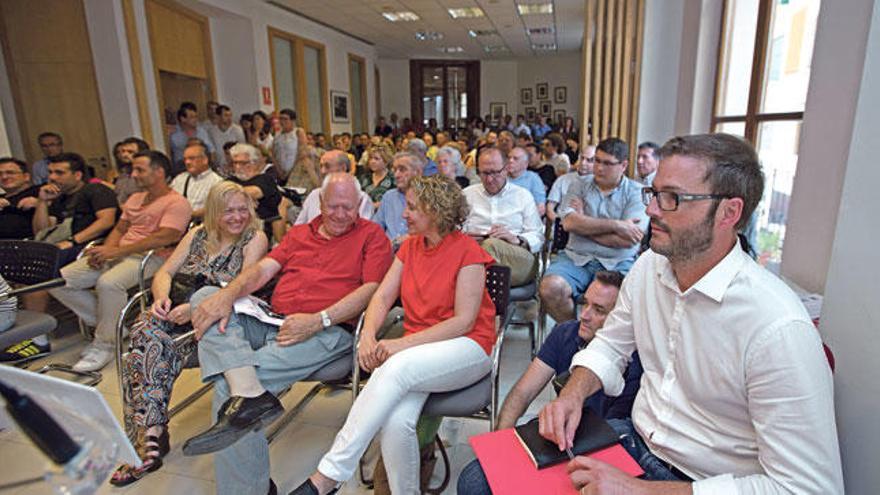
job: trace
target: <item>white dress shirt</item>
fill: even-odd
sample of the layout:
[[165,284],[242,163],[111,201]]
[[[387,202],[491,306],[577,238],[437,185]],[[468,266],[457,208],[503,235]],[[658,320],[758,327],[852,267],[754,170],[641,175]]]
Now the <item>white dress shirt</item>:
[[606,394],[618,395],[624,387],[623,373],[632,352],[638,350],[644,371],[632,413],[633,424],[652,452],[696,480],[692,486],[693,494],[843,494],[843,481],[835,422],[831,373],[819,335],[799,299],[783,282],[754,262],[736,244],[727,256],[688,290],[681,292],[668,259],[649,250],[639,258],[624,281],[616,306],[587,348],[575,355],[571,365],[588,367],[600,378]]
[[274,158],[278,165],[283,169],[286,175],[294,167],[299,146],[296,129],[289,132],[284,132],[280,133],[275,137],[272,145]]
[[499,224],[503,226],[514,235],[522,237],[528,243],[529,249],[532,253],[537,253],[540,249],[544,240],[543,225],[537,210],[533,195],[526,189],[508,182],[496,195],[489,195],[482,183],[470,185],[462,191],[471,209],[463,228],[464,233],[485,235],[493,225]]
[[[311,222],[315,218],[321,214],[320,207],[320,188],[311,191],[307,196],[303,202],[302,207],[293,225],[298,225]],[[371,220],[374,212],[372,201],[368,195],[360,190],[360,199],[359,216],[367,220]]]
[[243,130],[238,124],[233,123],[224,131],[216,126],[212,126],[209,130],[209,134],[214,144],[215,156],[218,164],[222,167],[226,167],[226,156],[223,147],[227,142],[245,143],[245,138]]
[[192,176],[187,170],[179,174],[171,181],[171,188],[186,198],[189,202],[193,210],[198,210],[204,208],[208,194],[212,186],[224,180],[221,176],[209,169],[196,176]]

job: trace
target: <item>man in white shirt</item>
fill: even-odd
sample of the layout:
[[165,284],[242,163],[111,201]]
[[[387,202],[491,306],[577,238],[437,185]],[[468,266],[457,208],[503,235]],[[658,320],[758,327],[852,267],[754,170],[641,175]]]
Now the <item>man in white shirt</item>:
[[[329,150],[322,155],[319,162],[322,181],[329,175],[333,173],[348,173],[351,166],[351,162],[348,157],[347,153],[339,150]],[[293,225],[298,225],[310,222],[319,215],[321,214],[320,195],[321,187],[311,191],[303,202],[302,207]],[[365,219],[370,220],[373,214],[373,207],[372,202],[368,195],[358,188],[360,197],[359,216]]]
[[659,163],[659,158],[658,153],[660,148],[658,144],[650,141],[646,141],[638,145],[637,163],[635,180],[647,186],[651,186],[653,182]]
[[462,230],[479,242],[483,248],[500,264],[511,267],[511,286],[523,285],[534,279],[537,269],[537,259],[534,254],[540,250],[544,239],[543,226],[530,191],[508,182],[508,169],[498,148],[486,148],[478,155],[478,172],[481,182],[467,187],[462,191],[470,207],[470,212]]
[[227,166],[224,150],[224,146],[227,142],[244,143],[245,137],[242,129],[239,125],[234,123],[232,113],[229,107],[225,105],[218,105],[215,111],[216,117],[216,125],[208,126],[208,131],[213,143],[215,152],[215,157],[222,170]]
[[210,169],[210,161],[206,146],[194,143],[185,148],[183,154],[183,160],[186,170],[175,177],[171,183],[171,188],[186,198],[192,207],[192,218],[200,221],[204,214],[204,206],[211,187],[219,182],[223,181],[222,177]]
[[633,351],[638,351],[644,370],[631,420],[609,420],[627,450],[647,473],[646,479],[636,479],[600,461],[578,456],[569,465],[570,478],[583,493],[674,494],[842,494],[843,481],[834,414],[832,378],[819,335],[798,298],[784,283],[755,263],[738,245],[737,230],[747,222],[763,193],[763,177],[755,150],[739,138],[724,134],[675,137],[661,148],[661,162],[653,187],[645,190],[652,230],[651,249],[640,257],[625,280],[616,305],[590,344],[573,358],[571,379],[558,398],[546,406],[540,414],[540,433],[563,449],[571,444],[580,417],[583,398],[602,388],[608,395],[618,395],[623,387],[622,373]]
[[522,114],[517,114],[517,120],[516,125],[512,131],[514,135],[518,137],[524,134],[528,135],[530,138],[532,135],[531,129],[526,122],[525,116]]
[[282,109],[279,113],[279,122],[281,126],[281,132],[274,138],[273,145],[273,164],[276,174],[282,183],[285,181],[298,160],[300,152],[304,152],[307,147],[307,137],[303,129],[296,127],[297,115],[292,109]]

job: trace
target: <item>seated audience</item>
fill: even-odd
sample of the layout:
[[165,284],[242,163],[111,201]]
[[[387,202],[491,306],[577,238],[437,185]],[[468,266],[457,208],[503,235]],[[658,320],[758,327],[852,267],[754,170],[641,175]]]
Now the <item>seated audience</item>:
[[428,159],[432,161],[436,161],[436,154],[439,149],[439,147],[435,144],[434,133],[427,131],[422,134],[422,139],[427,147],[426,155]]
[[[764,493],[843,494],[844,488],[834,409],[833,380],[819,335],[798,297],[779,279],[753,261],[738,245],[737,231],[745,225],[762,196],[764,180],[756,151],[742,139],[722,133],[672,138],[660,151],[661,161],[653,187],[644,192],[652,227],[651,249],[638,259],[623,285],[617,305],[596,337],[573,358],[571,377],[557,399],[544,407],[539,416],[541,434],[562,449],[571,446],[584,399],[600,390],[613,396],[624,388],[624,369],[637,350],[644,370],[631,419],[613,419],[608,422],[622,439],[621,443],[646,473],[637,479],[601,461],[581,456],[568,463],[568,471],[575,488],[586,494],[614,486],[617,493]],[[601,143],[596,161],[604,160]]]
[[[0,184],[3,192],[0,196],[0,239],[19,239],[32,238],[34,234],[33,228],[34,202],[39,192],[39,187],[31,184],[30,175],[27,170],[27,164],[23,161],[10,157],[0,158]],[[22,201],[27,198],[33,198],[29,201]]]
[[[491,366],[490,354],[495,340],[494,319],[495,307],[485,288],[486,267],[494,260],[458,229],[467,215],[467,205],[459,187],[445,176],[413,178],[407,193],[405,215],[412,234],[401,247],[391,267],[367,309],[357,356],[360,367],[373,374],[352,406],[345,423],[327,454],[320,461],[316,472],[291,494],[328,494],[353,475],[364,452],[373,438],[380,433],[381,448],[392,493],[419,493],[420,483],[416,423],[430,392],[444,392],[468,386],[488,374]],[[402,301],[404,312],[404,337],[377,340],[377,331],[397,298]]]
[[279,114],[279,121],[283,131],[277,135],[273,143],[274,151],[273,169],[279,184],[286,184],[291,187],[302,187],[308,190],[312,190],[320,186],[314,161],[303,159],[310,156],[310,148],[308,144],[308,139],[304,130],[296,125],[296,113],[289,109],[284,109]]
[[[188,440],[183,448],[185,456],[215,452],[216,491],[221,494],[266,494],[274,484],[270,479],[269,449],[263,428],[284,409],[274,395],[349,351],[352,347],[351,324],[365,308],[391,263],[390,244],[378,226],[358,216],[359,186],[355,178],[345,173],[334,173],[322,187],[321,200],[322,215],[308,224],[294,226],[280,244],[258,263],[248,267],[224,288],[208,287],[197,292],[190,301],[194,308],[192,323],[199,338],[199,356],[203,381],[215,384],[212,417],[218,420],[209,430]],[[279,327],[233,311],[233,301],[258,289],[280,274],[272,295],[272,311],[286,316]]]
[[580,147],[578,139],[575,137],[565,137],[564,141],[566,146],[564,153],[568,156],[570,164],[574,164],[578,160],[579,156],[579,151]]
[[601,270],[613,270],[626,274],[638,255],[639,244],[649,224],[641,194],[641,186],[625,176],[629,149],[625,142],[617,138],[608,138],[599,143],[596,150],[592,180],[573,182],[557,209],[563,228],[570,234],[567,246],[548,267],[541,282],[540,297],[548,312],[556,321],[564,321],[574,317],[574,301],[581,296],[592,280],[595,273]]
[[369,196],[374,208],[378,207],[382,197],[387,191],[393,189],[395,185],[394,180],[394,176],[389,171],[393,156],[391,149],[381,143],[370,147],[365,154],[368,156],[367,163],[368,170],[364,171],[359,178],[362,189]]
[[[614,307],[623,278],[619,272],[600,271],[584,295],[584,304],[579,320],[572,320],[556,325],[525,372],[518,380],[505,398],[498,416],[497,429],[513,428],[534,400],[554,377],[568,375],[573,356],[587,345],[602,327],[607,316]],[[587,398],[584,404],[604,418],[629,418],[640,381],[642,370],[636,353],[626,371],[624,391],[617,397],[598,392]],[[478,460],[474,460],[464,468],[459,477],[457,489],[459,495],[475,495],[492,493]]]
[[541,179],[535,172],[528,170],[529,156],[527,151],[521,147],[514,147],[508,155],[507,166],[509,178],[509,182],[525,189],[530,192],[535,202],[540,217],[545,214],[545,207],[547,192]]
[[655,177],[660,158],[658,154],[660,146],[654,142],[646,141],[638,145],[637,165],[636,169],[637,175],[633,178],[637,181],[646,186],[651,186]]
[[[330,150],[322,155],[320,161],[320,169],[322,180],[325,181],[330,174],[339,173],[348,173],[350,167],[349,154],[343,152],[339,150]],[[321,189],[314,189],[306,198],[303,202],[302,207],[293,225],[299,225],[309,223],[321,214],[322,210],[321,203]],[[359,200],[358,212],[360,217],[369,220],[373,215],[373,209],[372,202],[369,196],[361,190],[358,186]]]
[[38,142],[43,158],[33,163],[30,170],[30,175],[34,185],[42,185],[48,182],[49,174],[48,166],[50,162],[50,158],[64,153],[62,136],[54,132],[43,132],[38,137]]
[[[179,354],[173,339],[190,329],[191,309],[187,297],[202,285],[221,286],[231,281],[244,267],[255,264],[266,254],[268,243],[250,197],[246,194],[241,186],[224,180],[211,188],[205,203],[204,221],[186,234],[171,255],[153,276],[152,288],[153,302],[151,308],[142,312],[132,327],[130,348],[122,371],[126,376],[124,420],[126,431],[144,464],[138,468],[128,465],[119,466],[109,482],[117,486],[129,485],[161,467],[163,458],[169,450],[168,413],[173,384],[180,373],[187,356]],[[172,290],[172,280],[176,277],[185,290]]]
[[181,104],[177,113],[178,127],[170,136],[169,140],[171,149],[172,169],[168,177],[173,177],[185,170],[183,159],[183,153],[188,144],[190,139],[197,138],[203,142],[207,147],[210,154],[214,154],[214,147],[206,127],[199,125],[197,108],[193,102],[185,102]]
[[540,177],[545,187],[546,192],[550,190],[550,189],[557,179],[556,171],[553,166],[542,162],[543,156],[539,149],[539,145],[535,143],[530,143],[523,147],[528,152],[529,160],[528,168]]
[[461,154],[459,150],[452,146],[444,146],[438,150],[436,161],[439,173],[454,180],[462,189],[470,185],[470,180],[464,176],[465,172],[465,167],[461,160]]
[[507,170],[499,150],[495,148],[485,148],[478,157],[478,172],[481,182],[465,188],[463,193],[470,207],[470,211],[463,228],[464,232],[474,239],[500,264],[511,267],[511,286],[524,285],[535,278],[539,262],[534,253],[539,252],[544,239],[543,226],[531,194],[526,190],[509,182],[507,176]]
[[379,116],[377,120],[377,124],[374,130],[374,135],[385,137],[392,135],[393,129],[391,125],[387,124],[384,116]]
[[34,204],[33,228],[36,240],[55,243],[62,250],[60,261],[62,266],[73,261],[87,243],[102,237],[112,229],[116,220],[117,206],[116,197],[111,189],[100,183],[86,183],[86,165],[82,157],[74,153],[62,153],[51,158],[49,165],[49,182],[41,187],[37,198],[25,200],[27,205]]
[[115,168],[108,179],[112,185],[117,199],[117,203],[121,205],[135,192],[141,191],[136,182],[131,176],[132,159],[135,154],[149,149],[149,145],[141,139],[134,137],[130,137],[117,143],[114,147],[113,153],[115,161]]
[[525,115],[519,113],[516,118],[516,124],[512,131],[515,136],[520,136],[524,134],[531,138],[532,134],[532,131],[526,121]]
[[[136,154],[133,162],[132,175],[144,191],[133,194],[123,206],[121,217],[102,245],[92,247],[84,251],[86,255],[61,269],[61,275],[67,281],[65,286],[49,290],[51,294],[80,317],[86,325],[96,327],[94,341],[85,348],[80,359],[72,368],[79,371],[96,371],[101,369],[112,359],[117,318],[128,299],[127,290],[137,284],[139,268],[144,255],[150,250],[176,244],[185,233],[191,217],[191,209],[187,200],[168,186],[166,177],[172,166],[166,155],[156,151],[145,151]],[[162,263],[157,255],[151,258],[145,268],[145,276],[150,277]]]
[[595,158],[596,146],[588,145],[582,149],[578,159],[574,165],[574,170],[557,178],[553,184],[547,197],[547,216],[551,221],[555,221],[557,217],[556,208],[570,188],[571,184],[579,180],[583,181],[592,180],[593,167]]
[[239,143],[230,149],[234,173],[230,180],[244,187],[245,191],[256,203],[256,212],[263,224],[264,231],[271,242],[274,232],[274,237],[278,242],[283,237],[284,233],[283,225],[278,226],[278,208],[281,201],[281,195],[273,178],[263,172],[263,161],[258,149],[252,145]]
[[416,138],[411,138],[407,143],[405,150],[420,157],[424,162],[425,164],[422,171],[422,175],[429,176],[439,173],[436,162],[426,155],[428,149],[426,143],[422,139]]
[[271,157],[274,149],[274,137],[271,131],[267,115],[262,110],[257,110],[252,114],[253,130],[248,143],[258,148],[264,157]]
[[551,127],[547,122],[547,116],[541,115],[537,117],[537,122],[532,128],[532,132],[531,134],[534,140],[540,141],[548,134],[552,131]]
[[406,204],[405,196],[411,179],[417,176],[421,176],[425,162],[425,157],[407,152],[399,152],[393,156],[393,171],[395,179],[396,188],[386,192],[372,220],[380,225],[390,240],[395,250],[399,247],[408,234],[408,224],[403,216]]
[[231,109],[228,106],[220,104],[215,108],[215,125],[212,125],[208,130],[215,151],[214,156],[217,165],[220,170],[225,169],[227,165],[225,155],[222,151],[224,146],[227,142],[246,143],[244,133],[241,127],[233,122],[233,117]]
[[568,139],[568,138],[579,139],[579,131],[575,125],[574,118],[570,116],[566,116],[561,126],[560,127],[559,132],[563,138]]
[[506,161],[509,154],[515,146],[515,138],[511,131],[507,130],[502,130],[498,135],[497,141],[494,146],[501,151],[503,158]]
[[542,140],[542,164],[552,166],[556,173],[557,177],[569,172],[570,166],[569,156],[564,153],[565,149],[565,143],[562,137],[559,133],[550,133]]
[[[210,158],[207,148],[202,142],[198,144],[191,144],[186,147],[183,154],[184,163],[186,170],[175,177],[171,183],[171,188],[188,200],[191,206],[193,219],[200,221],[204,215],[205,202],[212,187],[224,179],[210,168]],[[226,108],[222,104],[219,108]]]

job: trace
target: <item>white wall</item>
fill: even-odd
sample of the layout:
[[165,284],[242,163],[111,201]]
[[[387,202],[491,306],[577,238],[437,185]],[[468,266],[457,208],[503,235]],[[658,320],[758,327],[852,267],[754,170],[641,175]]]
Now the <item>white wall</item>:
[[381,114],[387,118],[392,113],[397,113],[400,120],[411,115],[411,104],[409,68],[409,60],[399,59],[380,59],[376,61],[380,72],[381,100]]
[[210,18],[210,26],[214,68],[216,74],[217,100],[233,109],[236,120],[241,113],[249,113],[260,108],[261,96],[257,81],[255,60],[253,56],[253,44],[248,42],[254,39],[252,23],[244,17],[220,14]]
[[18,124],[10,82],[8,76],[8,72],[5,65],[5,57],[0,55],[0,89],[0,110],[2,114],[4,133],[6,137],[4,141],[8,142],[9,154],[21,159],[25,159],[24,147],[21,139],[21,135]]
[[838,429],[847,493],[860,494],[877,493],[880,482],[880,471],[876,467],[880,443],[880,423],[877,418],[880,389],[880,359],[880,305],[876,304],[880,296],[880,266],[877,262],[877,213],[880,209],[880,198],[875,189],[880,182],[880,169],[877,165],[877,132],[880,127],[880,45],[880,7],[875,3],[873,13],[867,12],[862,20],[868,20],[870,30],[865,56],[864,70],[857,93],[856,112],[853,124],[839,210],[835,210],[837,220],[826,287],[821,329],[825,339],[836,354],[835,393]]
[[[800,142],[798,168],[794,181],[782,258],[781,273],[809,290],[821,293],[824,289],[849,151],[854,118],[860,106],[859,99],[866,47],[874,0],[851,0],[846,2],[822,2],[819,14],[810,78]],[[880,56],[880,51],[874,51],[874,57]]]
[[507,114],[515,115],[518,101],[518,65],[516,61],[504,61],[482,60],[480,64],[480,116],[484,116],[489,113],[490,102],[507,102]]
[[650,0],[646,2],[640,89],[640,95],[637,138],[639,142],[648,140],[661,142],[675,134],[676,107],[678,101],[679,69],[681,62],[681,47],[683,27],[684,0]]
[[[513,105],[509,105],[508,109],[513,116],[519,113],[525,114],[525,107],[535,107],[537,112],[540,112],[539,102],[536,98],[536,84],[548,82],[549,98],[551,105],[550,119],[552,120],[552,112],[558,109],[565,110],[567,116],[573,116],[578,123],[580,113],[582,58],[580,52],[553,56],[545,56],[521,59],[517,59],[518,88],[514,96]],[[562,104],[554,103],[554,91],[555,87],[567,87],[566,103]],[[521,88],[532,88],[533,103],[529,105],[522,104],[520,93]]]

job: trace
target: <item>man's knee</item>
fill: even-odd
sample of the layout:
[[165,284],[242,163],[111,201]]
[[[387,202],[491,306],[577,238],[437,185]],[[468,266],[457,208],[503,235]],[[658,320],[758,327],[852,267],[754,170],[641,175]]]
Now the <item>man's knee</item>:
[[117,273],[114,273],[107,271],[100,276],[96,281],[95,288],[98,293],[109,291],[126,292],[130,286],[123,283],[123,279],[128,277],[124,277],[120,278]]
[[481,247],[489,254],[497,260],[497,255],[499,244],[505,242],[501,240],[496,238],[487,238],[480,243]]
[[564,300],[570,298],[572,294],[572,290],[567,281],[562,276],[552,275],[547,275],[542,278],[539,290],[542,300],[555,301]]
[[219,291],[221,287],[211,286],[205,286],[198,290],[191,296],[190,300],[191,308],[194,309],[204,300],[213,294]]

